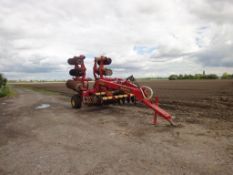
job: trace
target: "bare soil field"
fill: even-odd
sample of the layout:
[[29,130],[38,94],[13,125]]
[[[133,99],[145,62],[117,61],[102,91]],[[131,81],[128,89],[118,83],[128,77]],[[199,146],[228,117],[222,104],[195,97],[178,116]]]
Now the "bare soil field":
[[[71,96],[74,92],[66,88],[63,83],[14,85],[18,95],[14,97],[0,99],[0,174],[73,174],[89,175],[94,174],[137,174],[141,175],[168,174],[181,175],[179,174],[204,175],[231,175],[233,171],[233,81],[216,80],[212,81],[175,81],[158,80],[154,81],[145,81],[139,83],[151,86],[160,99],[160,106],[175,116],[175,122],[179,123],[180,127],[170,127],[166,121],[159,120],[159,125],[155,126],[151,125],[152,111],[139,104],[135,105],[111,105],[100,107],[91,107],[85,106],[79,110],[71,109],[69,102]],[[38,108],[44,104],[48,104],[48,108]]]

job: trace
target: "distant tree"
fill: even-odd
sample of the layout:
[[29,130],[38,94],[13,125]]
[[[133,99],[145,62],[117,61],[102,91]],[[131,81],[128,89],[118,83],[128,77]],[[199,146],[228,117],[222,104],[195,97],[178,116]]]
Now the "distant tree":
[[202,74],[195,74],[194,77],[194,79],[199,79],[197,80],[204,79],[204,75]]
[[190,74],[188,75],[188,79],[194,79],[194,76]]
[[218,76],[215,74],[209,74],[205,76],[207,80],[208,79],[218,79]]
[[178,78],[178,76],[174,74],[173,74],[169,76],[169,80],[177,80]]
[[0,97],[2,97],[6,96],[10,94],[10,90],[8,86],[7,85],[7,79],[5,78],[4,77],[0,72]]
[[226,72],[224,72],[221,77],[221,79],[227,79],[228,75],[228,73]]
[[0,89],[2,86],[6,86],[7,82],[7,79],[3,77],[3,76],[0,72]]
[[233,73],[232,75],[227,73],[226,71],[224,74],[223,72],[223,76],[222,74],[221,79],[232,79],[233,77]]
[[178,79],[181,80],[184,78],[182,74],[179,74]]
[[3,77],[1,73],[0,76],[0,89],[3,83]]

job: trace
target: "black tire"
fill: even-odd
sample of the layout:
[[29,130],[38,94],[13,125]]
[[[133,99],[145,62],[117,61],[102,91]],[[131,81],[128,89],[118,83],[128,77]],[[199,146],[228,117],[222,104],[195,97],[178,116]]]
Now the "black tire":
[[69,72],[70,75],[73,76],[80,76],[84,75],[84,74],[81,69],[71,69]]
[[73,65],[75,65],[80,63],[80,58],[78,57],[73,57],[75,58],[70,58],[67,60],[68,64]]
[[130,98],[132,103],[135,104],[136,104],[136,98],[137,97],[133,96],[131,97]]
[[130,103],[130,97],[127,97],[126,99],[127,103]]
[[82,64],[82,63],[85,58],[85,56],[83,55],[79,55],[81,56],[75,56],[72,58],[70,58],[67,60],[68,64],[72,65],[81,64]]
[[97,101],[96,99],[97,102],[97,105],[103,105],[103,100],[101,96],[96,96]]
[[[106,57],[102,59],[103,60],[103,64],[106,65],[110,65],[112,61],[111,58],[108,58]],[[97,61],[97,62],[99,66],[101,64],[101,59]]]
[[82,104],[82,99],[80,95],[78,93],[77,95],[73,95],[71,98],[71,104],[72,108],[78,109],[81,108]]

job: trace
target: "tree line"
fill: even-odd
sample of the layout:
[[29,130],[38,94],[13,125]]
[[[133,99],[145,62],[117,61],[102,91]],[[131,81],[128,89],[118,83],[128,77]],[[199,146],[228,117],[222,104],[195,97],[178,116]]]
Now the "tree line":
[[188,74],[178,74],[180,75],[173,74],[168,77],[169,80],[197,80],[212,79],[233,79],[233,74],[225,73],[224,72],[222,76],[219,76],[215,74],[194,74],[196,75]]

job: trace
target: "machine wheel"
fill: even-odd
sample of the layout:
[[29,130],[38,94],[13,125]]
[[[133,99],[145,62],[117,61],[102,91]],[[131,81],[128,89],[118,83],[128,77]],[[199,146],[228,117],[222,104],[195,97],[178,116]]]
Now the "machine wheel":
[[131,102],[134,104],[136,104],[136,98],[137,97],[133,96],[131,97],[130,98]]
[[101,96],[96,96],[96,104],[98,105],[102,105],[103,104],[103,100]]
[[126,99],[127,103],[130,103],[130,97],[129,97]]
[[81,69],[71,69],[69,72],[70,75],[73,76],[83,76],[84,75],[84,71],[83,73]]
[[111,58],[105,57],[100,57],[97,61],[97,62],[100,66],[101,62],[102,60],[103,62],[103,64],[106,65],[110,65],[112,61]]
[[82,100],[81,96],[77,94],[78,95],[73,95],[71,98],[71,104],[72,108],[76,108],[77,109],[81,108],[82,104]]
[[79,55],[81,56],[75,56],[72,58],[70,58],[67,60],[68,64],[72,65],[81,64],[82,64],[84,59],[85,59],[85,56],[83,55]]

